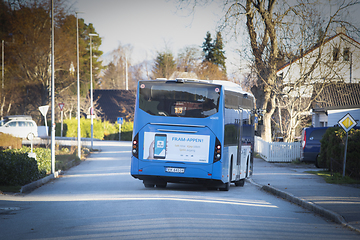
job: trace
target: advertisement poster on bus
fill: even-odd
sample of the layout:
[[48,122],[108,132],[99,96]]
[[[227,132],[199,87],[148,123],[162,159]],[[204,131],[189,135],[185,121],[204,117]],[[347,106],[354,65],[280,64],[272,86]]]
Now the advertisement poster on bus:
[[143,159],[152,159],[172,161],[190,162],[207,163],[209,156],[209,146],[210,136],[206,135],[194,135],[186,134],[170,133],[144,132],[144,144]]

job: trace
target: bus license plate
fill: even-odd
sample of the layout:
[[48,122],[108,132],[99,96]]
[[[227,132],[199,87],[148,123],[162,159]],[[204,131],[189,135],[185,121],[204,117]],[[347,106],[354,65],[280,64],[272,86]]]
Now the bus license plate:
[[178,168],[170,167],[166,167],[165,171],[171,173],[183,173],[185,172],[185,168]]

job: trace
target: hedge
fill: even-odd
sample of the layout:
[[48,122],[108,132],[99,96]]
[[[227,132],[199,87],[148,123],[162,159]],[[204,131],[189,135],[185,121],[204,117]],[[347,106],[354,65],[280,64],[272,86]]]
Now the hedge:
[[[343,171],[344,149],[345,151],[346,132],[342,128],[338,127],[328,128],[321,141],[321,149],[319,157],[317,160],[320,167],[325,167],[332,171],[342,173]],[[360,152],[360,129],[355,130],[353,129],[348,132],[348,141],[346,163],[346,172],[345,174],[356,179],[360,179],[360,158],[359,160]]]
[[[119,140],[119,126],[117,123],[113,124],[108,121],[103,121],[95,119],[93,121],[93,137],[97,139],[104,140]],[[77,131],[78,123],[77,119],[73,118],[74,119],[67,119],[63,120],[63,137],[77,137]],[[121,131],[121,140],[126,141],[131,141],[132,139],[133,122],[126,122],[126,121],[122,124]],[[81,138],[91,138],[91,120],[83,118],[80,120]],[[56,123],[55,132],[55,136],[61,136],[61,123]],[[50,128],[49,129],[49,136],[51,135]]]
[[51,173],[51,149],[35,148],[33,150],[36,154],[37,160],[28,157],[28,152],[32,151],[29,147],[24,147],[20,149],[8,149],[0,152],[0,185],[13,185],[11,186],[23,185],[39,179],[43,177],[47,174]]

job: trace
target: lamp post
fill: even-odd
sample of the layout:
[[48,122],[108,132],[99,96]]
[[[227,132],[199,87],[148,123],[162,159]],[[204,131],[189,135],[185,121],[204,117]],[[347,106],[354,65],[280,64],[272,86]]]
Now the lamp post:
[[78,125],[77,129],[78,133],[77,136],[78,154],[79,159],[81,159],[81,137],[80,118],[80,90],[79,71],[79,42],[78,17],[78,13],[80,12],[76,12],[76,20],[77,38],[77,78],[77,119]]
[[3,97],[4,80],[4,40],[2,40],[2,90],[1,94],[2,93],[1,97]]
[[94,36],[98,36],[98,34],[89,33],[90,39],[90,98],[91,106],[90,110],[91,126],[91,151],[93,148],[93,116],[94,112],[93,107],[93,89],[92,72],[92,37]]
[[55,81],[54,58],[54,5],[53,0],[51,2],[51,123],[52,121],[51,130],[51,173],[54,174],[55,172],[55,93],[54,89],[55,85]]
[[[2,40],[2,82],[1,95],[1,99],[0,103],[4,98],[4,95],[3,97],[4,93],[4,40]],[[1,117],[1,121],[3,118],[3,108],[1,107],[0,113]]]

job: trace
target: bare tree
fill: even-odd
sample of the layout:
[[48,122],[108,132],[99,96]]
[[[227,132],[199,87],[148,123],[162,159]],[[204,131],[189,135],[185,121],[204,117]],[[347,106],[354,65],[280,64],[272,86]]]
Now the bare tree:
[[[314,78],[323,60],[324,42],[338,24],[354,27],[349,22],[345,21],[348,12],[360,2],[356,0],[344,1],[328,1],[323,3],[319,1],[301,1],[251,0],[229,0],[224,3],[225,14],[223,24],[224,29],[231,29],[235,34],[239,34],[242,26],[246,24],[245,30],[248,36],[248,41],[251,51],[249,60],[253,73],[251,78],[253,82],[251,89],[257,100],[257,107],[264,111],[263,121],[264,125],[261,131],[262,138],[271,142],[272,132],[272,119],[276,109],[280,106],[288,111],[292,124],[289,128],[290,133],[296,128],[298,118],[304,110],[309,109],[309,103],[303,101],[303,96],[295,93],[295,89],[301,89],[304,84],[314,83]],[[293,60],[311,47],[315,42],[319,48],[316,56],[309,61],[296,82],[285,82],[286,78],[278,78],[277,74],[280,66],[286,62]],[[193,1],[194,5],[209,1]],[[291,89],[285,87],[290,84],[294,84]],[[184,4],[192,1],[179,1]],[[325,9],[327,11],[326,16],[322,15]],[[321,92],[321,86],[316,93]],[[314,34],[321,31],[323,34]],[[283,101],[285,96],[287,101]],[[332,78],[328,75],[327,79]]]
[[202,60],[201,52],[198,46],[190,45],[192,46],[186,46],[183,48],[179,50],[178,56],[176,61],[177,65],[177,67],[180,71],[189,72],[195,72]]
[[[124,45],[119,44],[118,48],[112,52],[112,60],[105,71],[100,85],[102,89],[126,89],[126,73],[127,69],[131,68],[131,55],[133,47],[131,45],[127,45],[123,46]],[[131,77],[132,72],[128,70],[128,80],[133,78]]]

